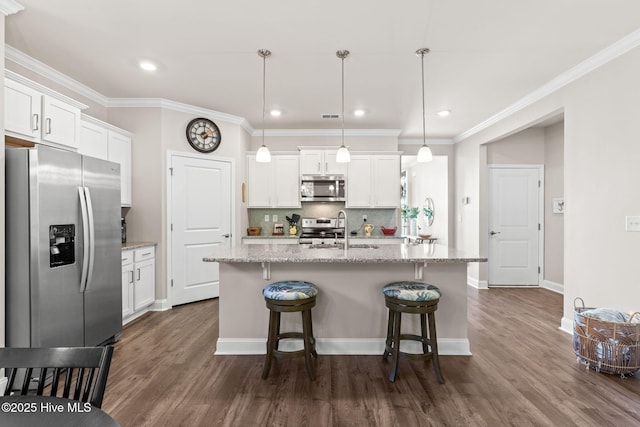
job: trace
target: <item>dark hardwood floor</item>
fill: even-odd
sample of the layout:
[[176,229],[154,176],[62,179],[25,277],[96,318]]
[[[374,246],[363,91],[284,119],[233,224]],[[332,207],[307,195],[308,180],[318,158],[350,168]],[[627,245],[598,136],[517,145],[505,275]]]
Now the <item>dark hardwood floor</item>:
[[447,383],[439,385],[431,366],[419,361],[401,360],[397,382],[388,382],[388,364],[379,356],[319,356],[316,368],[317,381],[309,381],[302,359],[275,361],[268,380],[260,380],[263,356],[213,356],[217,334],[218,299],[177,307],[170,311],[151,313],[125,328],[122,339],[116,346],[103,408],[123,426],[463,426],[640,426],[640,376],[624,378],[588,371],[575,360],[571,336],[557,329],[562,313],[562,296],[543,289],[495,289],[479,291],[469,287],[469,331],[473,357],[441,356],[442,371]]

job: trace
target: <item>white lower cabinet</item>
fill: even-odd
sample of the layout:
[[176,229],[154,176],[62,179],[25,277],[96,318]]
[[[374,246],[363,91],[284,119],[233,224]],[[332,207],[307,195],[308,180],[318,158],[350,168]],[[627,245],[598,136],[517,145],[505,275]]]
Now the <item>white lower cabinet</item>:
[[122,277],[123,319],[124,323],[133,319],[146,312],[149,306],[155,302],[155,247],[148,246],[133,250],[124,250],[122,253]]

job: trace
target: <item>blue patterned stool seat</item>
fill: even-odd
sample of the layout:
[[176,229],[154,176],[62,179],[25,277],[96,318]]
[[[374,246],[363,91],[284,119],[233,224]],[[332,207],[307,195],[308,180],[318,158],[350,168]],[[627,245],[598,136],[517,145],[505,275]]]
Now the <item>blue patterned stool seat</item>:
[[263,297],[275,300],[300,300],[310,298],[316,296],[318,293],[318,289],[313,283],[302,281],[279,281],[266,286],[263,290]]
[[382,290],[385,296],[402,300],[411,301],[429,301],[438,300],[441,296],[440,290],[436,286],[422,282],[408,281],[401,281],[386,284]]

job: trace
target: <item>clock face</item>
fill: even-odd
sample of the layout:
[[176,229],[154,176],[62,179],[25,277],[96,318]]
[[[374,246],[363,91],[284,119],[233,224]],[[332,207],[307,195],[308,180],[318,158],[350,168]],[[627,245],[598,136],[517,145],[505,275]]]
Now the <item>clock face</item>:
[[193,148],[200,152],[207,153],[211,152],[217,149],[221,141],[221,134],[219,129],[215,123],[208,119],[204,118],[197,118],[190,121],[186,129],[186,136],[188,141]]

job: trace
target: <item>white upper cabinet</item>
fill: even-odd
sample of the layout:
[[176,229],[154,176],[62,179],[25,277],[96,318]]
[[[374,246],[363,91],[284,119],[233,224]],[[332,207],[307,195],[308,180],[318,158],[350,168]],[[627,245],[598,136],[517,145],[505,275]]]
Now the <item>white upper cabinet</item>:
[[357,155],[351,154],[351,160],[348,164],[347,183],[347,194],[346,207],[353,208],[399,208],[400,200],[400,156],[396,154],[372,155]]
[[247,159],[248,207],[255,208],[259,207],[268,208],[295,208],[301,206],[300,200],[299,155],[284,155],[272,154],[270,163],[262,163],[256,162],[255,155],[249,155]]
[[120,164],[121,184],[121,205],[127,207],[131,206],[132,201],[131,168],[131,134],[128,132],[83,114],[81,124],[81,130],[80,145],[78,150],[81,154],[115,162]]
[[77,150],[80,143],[80,123],[81,111],[86,106],[5,69],[5,134],[16,138],[66,149]]
[[347,163],[336,163],[336,156],[337,150],[322,150],[300,149],[300,175],[343,175],[347,173]]

